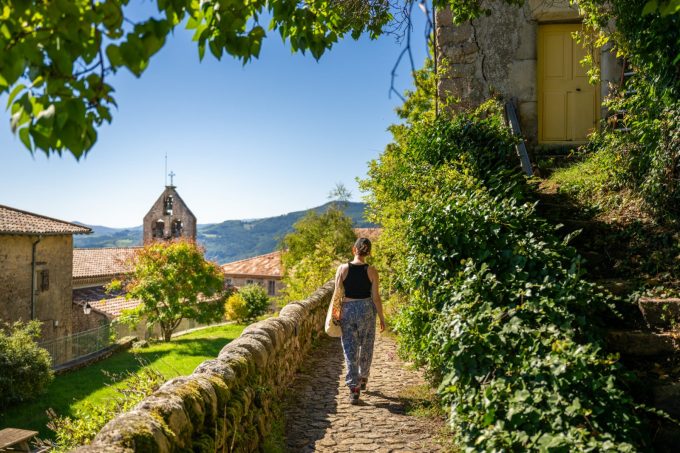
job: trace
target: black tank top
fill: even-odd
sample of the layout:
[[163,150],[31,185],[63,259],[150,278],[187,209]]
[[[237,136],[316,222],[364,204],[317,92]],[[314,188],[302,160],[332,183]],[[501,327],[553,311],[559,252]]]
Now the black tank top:
[[371,297],[371,290],[372,284],[367,273],[369,264],[357,265],[348,262],[349,267],[347,275],[343,283],[345,291],[345,297],[353,299],[363,299]]

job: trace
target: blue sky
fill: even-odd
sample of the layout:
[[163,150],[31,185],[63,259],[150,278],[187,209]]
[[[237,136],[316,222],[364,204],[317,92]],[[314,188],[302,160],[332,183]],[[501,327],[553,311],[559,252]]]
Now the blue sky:
[[[266,217],[322,205],[336,182],[343,182],[358,201],[361,196],[354,178],[365,176],[368,161],[378,156],[391,137],[385,128],[398,120],[393,109],[401,103],[397,97],[389,98],[390,72],[402,46],[390,35],[374,41],[365,38],[340,42],[317,63],[311,56],[293,55],[274,32],[265,40],[260,58],[245,66],[227,56],[219,62],[207,54],[203,62],[199,62],[195,44],[186,30],[178,28],[139,80],[126,71],[120,71],[113,80],[118,106],[112,124],[100,128],[98,143],[80,163],[69,155],[60,156],[30,155],[8,128],[9,112],[0,112],[0,204],[63,219],[114,227],[139,226],[143,217],[164,187],[164,155],[168,154],[168,169],[176,172],[175,185],[201,224],[233,219]],[[425,42],[420,31],[414,33],[414,57],[419,66],[425,58]],[[398,87],[404,90],[412,85],[405,61],[399,72]]]

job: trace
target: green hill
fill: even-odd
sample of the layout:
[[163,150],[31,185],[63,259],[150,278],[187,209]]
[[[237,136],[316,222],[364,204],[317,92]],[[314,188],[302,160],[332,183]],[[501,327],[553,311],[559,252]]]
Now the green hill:
[[[275,217],[249,220],[230,220],[216,224],[198,224],[197,240],[206,250],[206,257],[221,263],[233,261],[271,252],[275,250],[281,238],[292,231],[293,224],[305,215],[307,211],[298,211]],[[118,229],[99,226],[89,226],[95,232],[90,235],[78,235],[74,237],[74,247],[122,247],[140,245],[142,241],[142,226],[124,229]],[[353,219],[355,227],[369,227],[374,225],[365,221],[364,214],[365,204],[351,202],[345,209],[346,214]],[[312,209],[318,212],[323,212],[329,207],[330,203]]]

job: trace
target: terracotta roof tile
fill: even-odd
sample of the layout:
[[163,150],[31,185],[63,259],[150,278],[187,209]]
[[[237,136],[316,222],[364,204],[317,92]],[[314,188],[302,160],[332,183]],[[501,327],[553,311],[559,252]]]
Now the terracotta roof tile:
[[377,240],[382,232],[382,228],[376,227],[372,228],[354,228],[354,231],[357,238],[361,237],[365,237],[372,241]]
[[107,294],[103,286],[89,288],[77,289],[73,289],[73,302],[81,306],[87,303],[94,309],[114,318],[120,316],[123,310],[135,308],[141,303],[136,299],[127,300],[122,292]]
[[0,234],[37,235],[54,235],[77,234],[88,234],[92,232],[90,228],[72,223],[20,210],[6,206],[0,204]]
[[268,277],[282,277],[281,251],[276,251],[271,253],[229,263],[222,265],[222,268],[225,274],[230,275],[259,276]]
[[130,247],[126,248],[75,248],[73,251],[73,279],[105,276],[114,276],[126,274],[131,271],[132,265],[132,259],[140,247]]

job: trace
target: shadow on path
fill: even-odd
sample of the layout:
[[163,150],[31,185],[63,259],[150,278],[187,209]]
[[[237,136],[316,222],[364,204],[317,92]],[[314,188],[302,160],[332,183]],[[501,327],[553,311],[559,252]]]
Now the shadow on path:
[[380,453],[399,452],[439,452],[444,450],[437,440],[444,426],[443,420],[409,415],[409,408],[418,398],[406,396],[415,388],[424,386],[424,380],[419,372],[408,368],[396,355],[396,346],[393,340],[386,336],[378,335],[376,339],[373,362],[367,391],[362,392],[360,404],[352,406],[349,402],[349,392],[344,384],[345,367],[340,340],[323,336],[317,348],[310,353],[292,385],[289,395],[284,404],[286,423],[287,450],[294,453],[323,452],[334,453],[367,451]]
[[337,413],[337,401],[340,391],[338,377],[342,372],[344,363],[341,345],[338,338],[332,338],[322,335],[318,344],[305,361],[301,369],[296,375],[290,394],[284,403],[284,410],[286,418],[287,448],[291,451],[314,451],[309,448],[324,437],[325,433],[331,426],[331,420],[329,416]]

